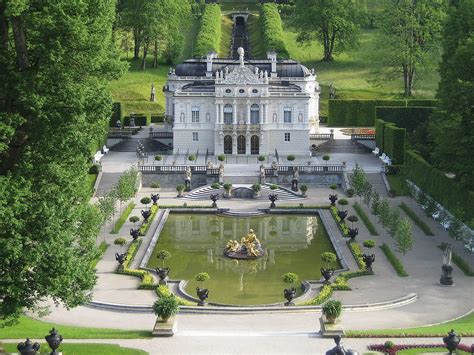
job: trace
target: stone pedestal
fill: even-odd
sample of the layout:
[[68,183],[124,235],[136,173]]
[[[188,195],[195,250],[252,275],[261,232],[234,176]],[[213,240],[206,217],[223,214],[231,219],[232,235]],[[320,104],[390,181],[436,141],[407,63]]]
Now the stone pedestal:
[[451,265],[444,264],[443,266],[442,264],[442,274],[440,280],[440,285],[443,286],[454,286],[454,284],[452,276],[452,271],[453,269]]
[[342,337],[345,336],[344,328],[343,328],[342,324],[339,323],[337,319],[334,324],[325,323],[325,320],[323,316],[319,318],[320,324],[320,333],[322,337],[329,338],[333,338],[333,337],[338,335]]
[[152,332],[152,336],[159,337],[170,337],[174,335],[177,331],[177,321],[176,316],[171,316],[168,320],[167,322],[163,322],[163,320],[159,319],[156,320],[155,325]]

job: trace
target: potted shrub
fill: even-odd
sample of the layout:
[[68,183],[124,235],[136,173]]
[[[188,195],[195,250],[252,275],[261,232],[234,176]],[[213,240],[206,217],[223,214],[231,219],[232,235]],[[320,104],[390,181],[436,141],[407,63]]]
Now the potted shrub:
[[216,189],[220,189],[221,185],[219,183],[215,182],[216,183],[211,184],[211,188]]
[[328,155],[323,155],[322,159],[326,162],[326,165],[327,163],[330,159],[330,156]]
[[165,260],[169,259],[172,255],[166,250],[159,250],[157,254],[157,258],[162,261],[162,268],[156,268],[157,273],[159,278],[160,278],[159,283],[161,285],[167,285],[168,275],[169,277],[170,268],[168,267],[165,268],[164,265]]
[[[367,269],[371,271],[372,271],[372,265],[375,260],[375,256],[372,252],[372,254],[365,254],[365,252],[362,256],[362,257]],[[369,252],[374,248],[375,248],[375,241],[373,240],[366,240],[363,242],[363,246],[368,249],[368,253]]]
[[303,196],[306,196],[306,193],[308,189],[307,185],[302,184],[301,186],[300,184],[300,189],[302,193]]
[[129,219],[129,221],[135,225],[135,223],[136,223],[141,219],[137,216],[131,216]]
[[252,185],[252,189],[254,192],[254,197],[256,198],[260,196],[261,186],[259,183],[255,183]]
[[156,301],[153,305],[153,309],[155,314],[160,317],[163,322],[168,322],[169,318],[177,313],[179,309],[179,305],[177,300],[174,295],[162,297]]
[[270,184],[270,190],[274,190],[278,189],[278,186],[276,184],[272,184],[271,186]]
[[337,185],[335,184],[331,184],[330,187],[330,189],[335,190],[337,189]]
[[114,240],[114,244],[117,245],[123,246],[123,245],[127,244],[127,240],[125,238],[119,237],[121,238],[118,238]]
[[147,207],[147,205],[151,203],[151,198],[147,196],[145,197],[143,197],[140,201],[141,203]]
[[353,188],[349,188],[347,191],[347,195],[349,198],[353,197],[353,196],[355,192]]
[[232,184],[230,183],[225,183],[223,186],[225,191],[224,196],[226,198],[231,198],[231,196]]
[[294,285],[298,280],[299,278],[297,274],[289,272],[290,273],[285,273],[282,277],[283,282],[290,285],[290,287],[284,289],[284,296],[287,300],[287,301],[284,306],[292,306],[296,305],[292,302],[296,295],[296,289]]
[[176,197],[180,197],[184,196],[182,194],[185,189],[185,186],[183,184],[178,184],[180,185],[177,185],[176,189],[178,192],[178,196]]
[[261,162],[265,161],[266,157],[262,155],[261,154],[258,158],[258,161]]
[[217,158],[220,162],[224,162],[226,160],[226,156],[224,154],[220,154]]
[[358,221],[359,220],[357,216],[353,215],[350,216],[346,219],[351,222],[351,227],[348,228],[348,234],[351,239],[353,242],[358,234],[358,228],[354,228],[353,223]]
[[287,158],[288,161],[291,162],[292,162],[296,159],[294,155],[288,155]]
[[341,198],[340,200],[339,198],[338,204],[343,205],[348,205],[348,200],[346,199]]
[[155,189],[159,189],[160,188],[160,184],[158,182],[155,182],[151,183],[150,187]]
[[188,156],[188,160],[192,162],[196,160],[196,156],[193,154],[192,154]]
[[335,323],[337,318],[342,314],[342,304],[340,301],[336,300],[329,300],[324,304],[322,308],[322,312],[324,315],[326,319],[326,323],[330,324],[334,324]]
[[160,155],[155,155],[154,160],[160,162],[158,161],[162,161],[162,156]]
[[[200,306],[205,306],[206,304],[205,300],[207,299],[209,294],[209,290],[207,289],[202,288],[198,286],[196,289],[197,295],[200,301],[197,305]],[[198,282],[203,283],[209,280],[210,279],[210,275],[206,272],[200,272],[195,276],[195,280]]]
[[325,280],[326,283],[330,283],[329,281],[332,276],[333,275],[335,270],[330,266],[337,260],[337,256],[334,253],[330,252],[325,252],[321,254],[321,258],[324,264],[320,271]]

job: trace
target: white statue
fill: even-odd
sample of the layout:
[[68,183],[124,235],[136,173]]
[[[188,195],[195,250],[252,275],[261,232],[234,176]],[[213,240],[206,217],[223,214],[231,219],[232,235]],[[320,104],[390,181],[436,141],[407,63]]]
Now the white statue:
[[443,265],[451,265],[452,251],[452,245],[450,244],[449,243],[443,253]]
[[239,55],[240,68],[241,67],[245,66],[244,65],[244,58],[245,52],[243,48],[241,47],[239,47],[237,51]]

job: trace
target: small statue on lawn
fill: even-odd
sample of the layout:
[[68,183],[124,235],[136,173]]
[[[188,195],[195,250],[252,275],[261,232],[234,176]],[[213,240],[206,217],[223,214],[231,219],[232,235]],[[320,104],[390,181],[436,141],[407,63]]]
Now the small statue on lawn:
[[151,86],[151,91],[150,100],[151,102],[155,102],[156,101],[155,92],[155,88],[153,82]]

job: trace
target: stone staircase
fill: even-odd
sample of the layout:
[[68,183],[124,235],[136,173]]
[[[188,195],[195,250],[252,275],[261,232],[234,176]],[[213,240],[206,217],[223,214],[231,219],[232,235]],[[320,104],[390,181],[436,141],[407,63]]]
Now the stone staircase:
[[320,153],[369,153],[371,152],[371,149],[355,141],[348,139],[332,139],[334,140],[329,140],[321,144],[317,147],[317,151]]
[[124,139],[110,148],[111,151],[122,152],[135,152],[138,145],[138,140],[144,146],[145,152],[153,152],[166,151],[168,150],[168,146],[154,139],[150,138],[128,138]]
[[381,173],[366,173],[366,175],[368,182],[370,182],[374,189],[378,192],[380,196],[387,196],[388,192],[383,180]]
[[[280,187],[275,190],[271,190],[269,185],[262,185],[261,193],[262,195],[262,199],[267,200],[269,194],[273,193],[278,195],[278,201],[297,200],[303,199],[303,197],[289,190]],[[222,196],[224,192],[223,186],[219,189],[214,189],[209,185],[208,185],[193,190],[182,199],[195,200],[210,200],[210,195],[217,193]],[[251,188],[252,185],[248,184],[233,184],[233,189],[241,187]]]

